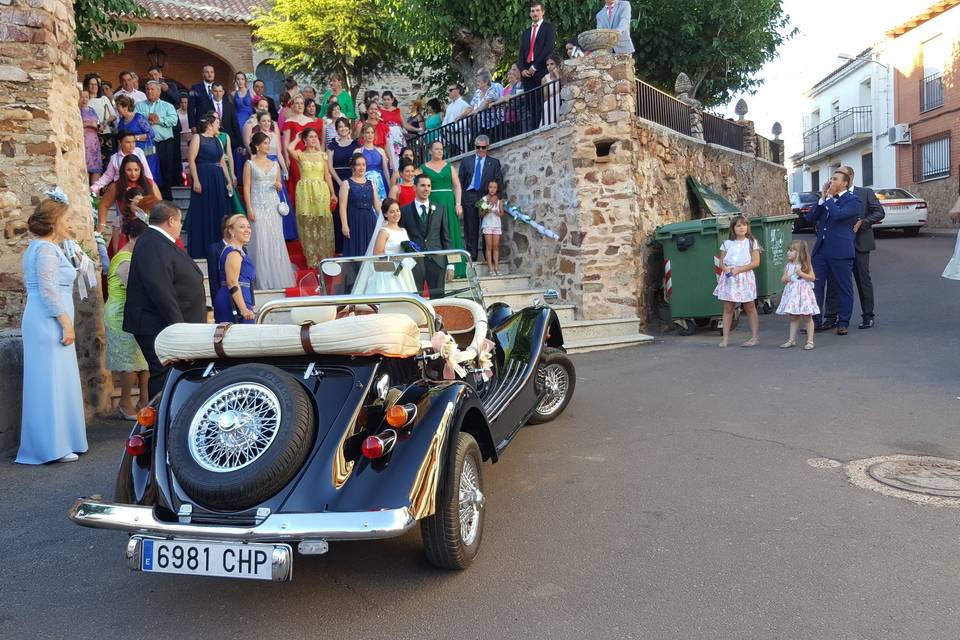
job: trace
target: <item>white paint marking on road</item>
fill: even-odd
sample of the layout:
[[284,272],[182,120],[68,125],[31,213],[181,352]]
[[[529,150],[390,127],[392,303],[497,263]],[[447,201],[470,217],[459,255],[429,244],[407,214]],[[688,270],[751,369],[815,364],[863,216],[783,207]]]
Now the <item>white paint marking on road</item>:
[[819,458],[811,458],[806,461],[811,467],[824,469],[829,468],[838,468],[844,465],[839,461],[827,458],[817,457]]

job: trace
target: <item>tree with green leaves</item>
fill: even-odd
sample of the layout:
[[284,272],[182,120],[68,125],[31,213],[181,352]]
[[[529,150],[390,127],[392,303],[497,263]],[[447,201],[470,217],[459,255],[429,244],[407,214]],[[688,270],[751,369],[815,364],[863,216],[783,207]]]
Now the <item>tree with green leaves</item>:
[[93,63],[109,53],[119,53],[123,47],[122,36],[134,34],[137,28],[134,21],[147,16],[147,11],[135,0],[74,0],[74,8],[76,28],[76,43],[77,59]]
[[269,5],[254,8],[254,35],[260,48],[274,55],[272,64],[282,72],[320,78],[336,73],[343,77],[347,90],[355,97],[364,78],[372,74],[389,72],[397,69],[405,61],[418,55],[413,46],[420,40],[415,22],[419,14],[400,10],[407,8],[408,0],[322,0],[276,0]]

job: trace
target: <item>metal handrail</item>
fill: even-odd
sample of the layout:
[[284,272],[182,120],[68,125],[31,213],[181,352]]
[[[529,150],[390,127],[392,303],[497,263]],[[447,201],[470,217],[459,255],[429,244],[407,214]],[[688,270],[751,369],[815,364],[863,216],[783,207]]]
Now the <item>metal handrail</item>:
[[265,317],[271,313],[296,308],[332,306],[344,306],[348,305],[399,302],[406,302],[419,307],[426,319],[428,334],[433,335],[437,329],[434,321],[435,313],[428,301],[414,294],[393,293],[390,294],[309,296],[274,300],[265,303],[258,312],[255,323],[262,324]]
[[872,116],[872,106],[862,106],[851,108],[841,112],[816,126],[804,132],[804,155],[808,155],[842,142],[856,135],[871,133],[873,129]]
[[636,110],[637,117],[654,122],[688,136],[692,134],[690,118],[690,107],[678,99],[638,79],[635,84],[637,89]]
[[744,146],[744,127],[732,121],[704,112],[703,117],[704,138],[707,143],[715,144],[743,152]]
[[[447,148],[446,157],[453,157],[472,150],[476,135],[486,134],[493,144],[514,138],[549,124],[556,123],[559,117],[560,91],[560,80],[555,80],[525,92],[511,95],[506,102],[495,104],[458,120],[415,136],[408,143],[414,149],[415,162],[422,163],[429,159],[429,145],[436,140],[441,140]],[[556,96],[548,100],[544,96]]]

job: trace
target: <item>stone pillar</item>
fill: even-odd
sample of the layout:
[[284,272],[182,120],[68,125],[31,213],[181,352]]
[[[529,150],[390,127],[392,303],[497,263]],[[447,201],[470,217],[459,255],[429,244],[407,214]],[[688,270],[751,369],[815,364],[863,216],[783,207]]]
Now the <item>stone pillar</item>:
[[[74,237],[98,264],[84,152],[75,61],[75,27],[72,1],[66,0],[0,0],[0,220],[5,238],[0,248],[0,328],[12,333],[19,331],[25,296],[20,258],[31,238],[24,224],[45,190],[59,184],[70,200]],[[86,301],[76,300],[77,353],[88,414],[105,409],[110,401],[110,382],[104,367],[104,338],[101,291],[98,287]],[[7,371],[11,359],[0,353],[0,376],[21,378],[21,369]],[[6,417],[0,421],[0,437],[8,423],[19,423],[19,412],[5,411]],[[1,345],[20,344],[6,340]],[[0,389],[0,398],[8,394]]]
[[743,127],[743,152],[752,155],[757,155],[757,138],[754,121],[748,120],[741,120],[736,123]]
[[689,93],[693,88],[692,82],[686,74],[681,72],[678,76],[675,82],[674,89],[678,99],[690,108],[690,114],[691,136],[700,140],[704,140],[703,114],[702,103],[695,99],[690,97]]
[[575,255],[569,255],[566,261],[581,289],[568,298],[579,305],[579,312],[583,320],[633,316],[638,312],[637,276],[639,267],[635,250],[640,226],[639,205],[634,177],[635,149],[636,80],[632,56],[596,51],[589,55],[564,64],[561,118],[573,125],[573,169],[575,173],[578,200],[578,244]]

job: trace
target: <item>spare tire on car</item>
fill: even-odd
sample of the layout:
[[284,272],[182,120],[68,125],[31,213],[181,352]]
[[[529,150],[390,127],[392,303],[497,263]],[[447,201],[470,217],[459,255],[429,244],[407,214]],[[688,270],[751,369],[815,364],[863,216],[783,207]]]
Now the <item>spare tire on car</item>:
[[168,439],[169,464],[180,485],[197,502],[209,508],[221,510],[241,510],[255,506],[279,492],[303,466],[314,440],[316,427],[313,405],[306,390],[291,376],[278,368],[261,364],[239,364],[203,381],[183,406],[171,423]]

